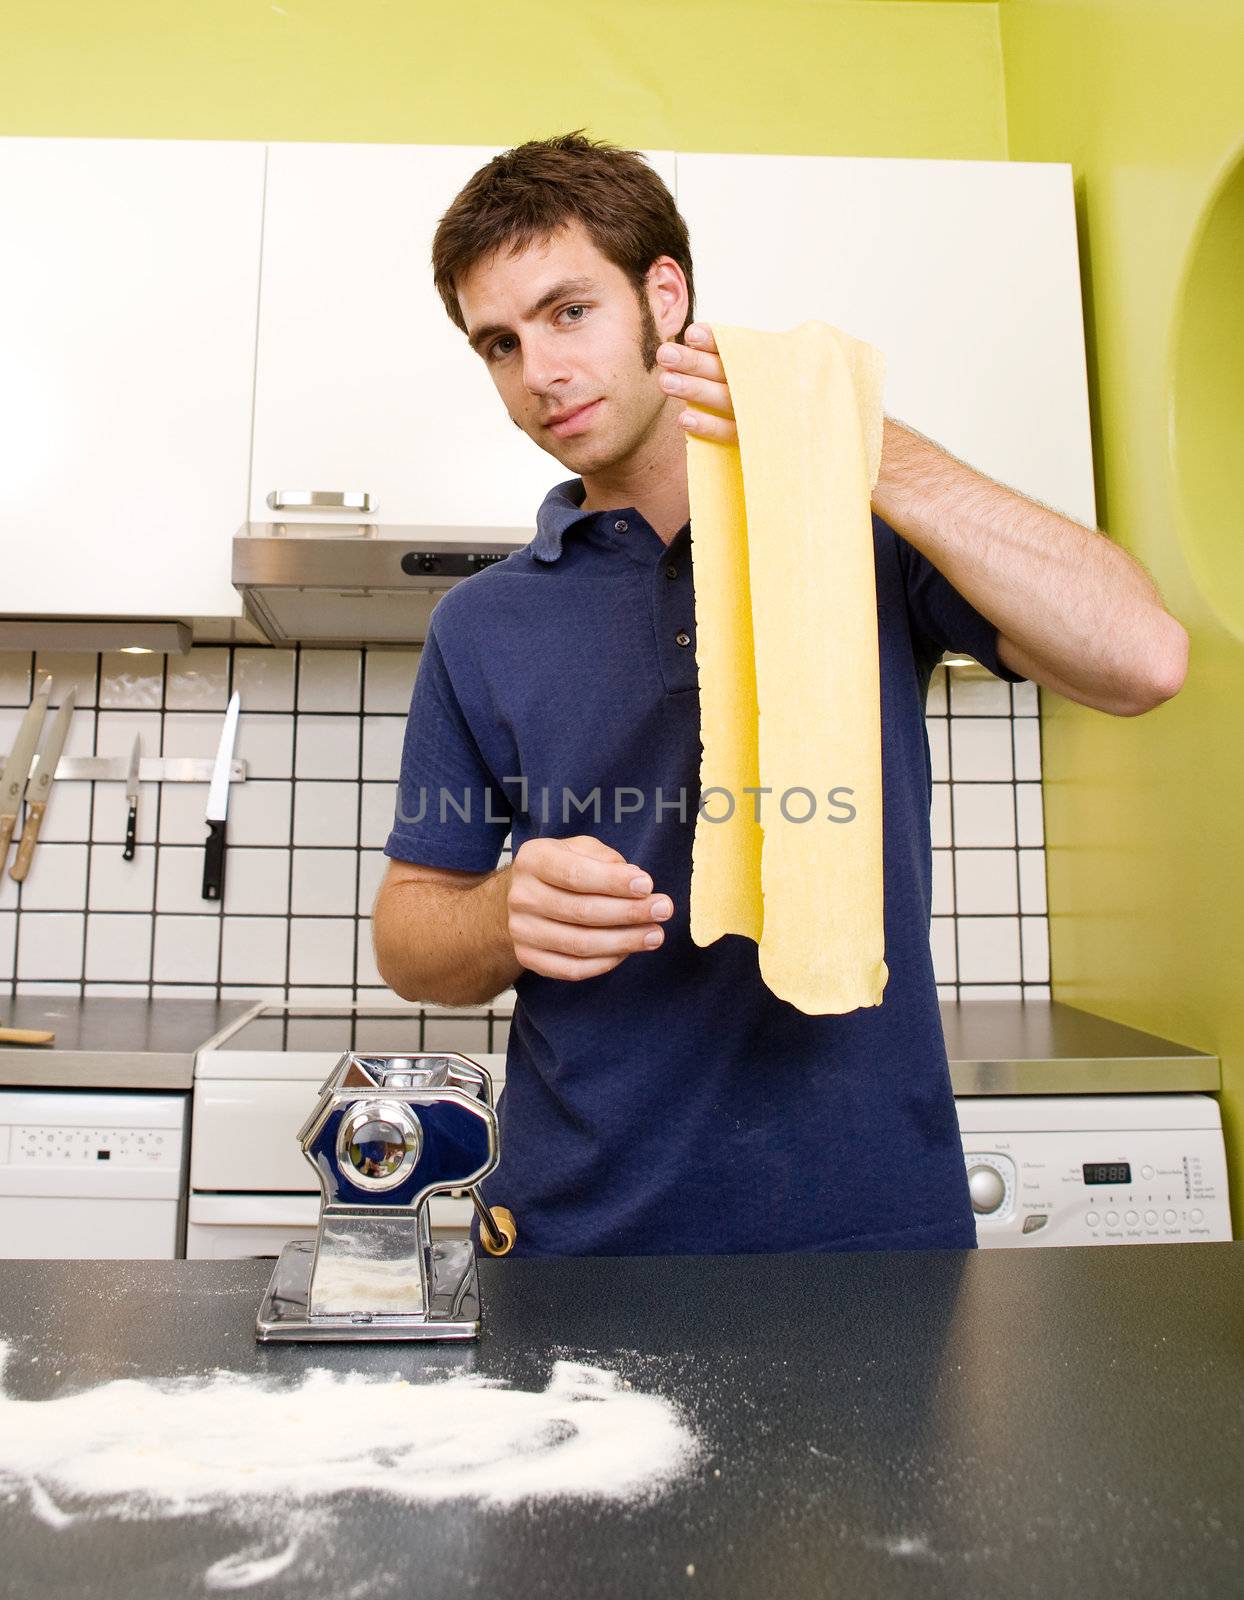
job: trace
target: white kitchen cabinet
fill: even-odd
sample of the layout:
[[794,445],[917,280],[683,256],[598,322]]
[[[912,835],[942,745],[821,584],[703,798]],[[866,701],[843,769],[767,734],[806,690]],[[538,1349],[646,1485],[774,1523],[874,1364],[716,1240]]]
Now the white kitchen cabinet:
[[689,228],[695,265],[698,318],[780,331],[819,318],[875,345],[887,355],[884,409],[992,477],[1091,525],[1096,525],[1080,284],[1071,168],[1065,164],[679,153],[676,197]]
[[[408,526],[533,528],[536,508],[551,485],[567,476],[566,469],[512,424],[484,366],[449,317],[432,283],[431,242],[440,218],[469,177],[498,151],[494,147],[281,143],[269,146],[249,518],[258,524],[282,521]],[[269,494],[302,490],[370,495],[374,509],[364,514],[273,508]],[[675,175],[672,154],[648,156],[672,189]]]
[[230,580],[231,537],[245,518],[262,212],[264,149],[260,144],[169,140],[6,138],[0,141],[0,209],[7,241],[0,255],[0,425],[4,464],[0,479],[0,530],[5,556],[0,585],[0,614],[157,617],[238,616],[242,607]]

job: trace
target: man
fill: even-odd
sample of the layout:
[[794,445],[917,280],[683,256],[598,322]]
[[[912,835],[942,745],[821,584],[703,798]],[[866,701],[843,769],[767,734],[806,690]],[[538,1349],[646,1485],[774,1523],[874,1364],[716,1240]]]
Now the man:
[[[512,421],[575,475],[545,496],[531,544],[450,591],[436,608],[414,688],[388,871],[373,914],[377,964],[401,996],[446,1004],[483,1003],[512,983],[516,996],[501,1109],[502,1162],[484,1192],[516,1215],[519,1253],[634,1253],[975,1246],[975,1234],[929,956],[931,777],[923,711],[929,676],[944,649],[965,650],[1009,682],[1026,677],[1111,714],[1137,715],[1175,694],[1185,674],[1186,637],[1137,563],[1105,537],[996,484],[888,418],[873,505],[881,677],[886,960],[890,974],[881,1007],[810,1017],[772,995],[759,978],[755,943],[731,934],[702,949],[688,935],[688,901],[700,749],[685,431],[728,442],[737,438],[723,369],[709,328],[696,324],[688,232],[666,187],[637,154],[572,134],[506,151],[474,175],[441,220],[432,251],[435,280],[449,313],[487,369]],[[506,833],[512,831],[512,863],[495,870]]]

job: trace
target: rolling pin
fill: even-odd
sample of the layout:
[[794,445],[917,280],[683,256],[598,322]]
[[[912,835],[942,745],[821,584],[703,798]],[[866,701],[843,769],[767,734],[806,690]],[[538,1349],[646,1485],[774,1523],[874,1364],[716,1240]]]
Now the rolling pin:
[[0,1025],[0,1044],[13,1044],[42,1045],[54,1042],[55,1032],[47,1031],[4,1027]]

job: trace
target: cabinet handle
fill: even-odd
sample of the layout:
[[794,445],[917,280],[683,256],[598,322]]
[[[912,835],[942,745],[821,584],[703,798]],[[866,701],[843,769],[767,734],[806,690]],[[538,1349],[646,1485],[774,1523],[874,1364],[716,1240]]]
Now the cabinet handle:
[[368,492],[351,492],[296,490],[273,490],[266,496],[266,503],[272,510],[300,510],[304,511],[327,510],[374,511],[377,503]]

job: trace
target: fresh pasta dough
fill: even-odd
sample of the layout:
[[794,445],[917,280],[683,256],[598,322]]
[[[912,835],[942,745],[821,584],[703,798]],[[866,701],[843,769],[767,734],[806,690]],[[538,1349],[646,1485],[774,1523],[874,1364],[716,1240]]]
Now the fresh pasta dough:
[[735,446],[687,435],[701,724],[701,801],[693,838],[689,931],[699,946],[733,932],[757,941],[760,976],[773,993],[808,1014],[843,1013],[880,1003],[888,975],[884,955],[880,698],[871,498],[882,458],[884,357],[880,351],[818,320],[781,333],[711,324],[733,403],[739,438]]

